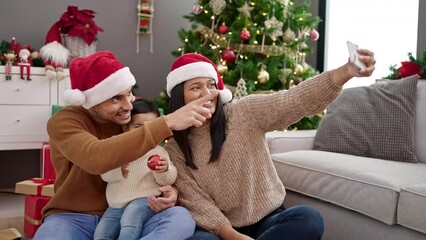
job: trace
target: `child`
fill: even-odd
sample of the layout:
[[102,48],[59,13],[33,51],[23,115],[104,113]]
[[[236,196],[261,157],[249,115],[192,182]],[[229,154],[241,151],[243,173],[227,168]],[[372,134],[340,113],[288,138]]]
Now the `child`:
[[[94,239],[139,239],[143,226],[148,219],[152,217],[155,213],[148,205],[148,197],[160,195],[159,187],[165,185],[170,185],[175,182],[177,175],[177,171],[174,165],[169,161],[169,156],[163,147],[157,146],[142,157],[123,167],[112,170],[101,175],[102,179],[108,183],[106,191],[106,195],[109,206],[98,224],[94,235]],[[158,109],[151,102],[141,99],[133,102],[133,108],[131,111],[131,120],[127,126],[123,127],[124,131],[130,131],[136,128],[143,126],[144,122],[152,120],[160,116]],[[161,159],[155,169],[151,171],[147,165],[148,158],[157,153]],[[187,232],[187,236],[182,236],[182,239],[192,236],[193,232]]]

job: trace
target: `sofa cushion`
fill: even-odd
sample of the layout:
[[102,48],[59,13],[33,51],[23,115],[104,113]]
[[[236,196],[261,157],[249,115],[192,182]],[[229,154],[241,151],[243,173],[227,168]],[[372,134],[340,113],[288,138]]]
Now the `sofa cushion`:
[[314,138],[315,138],[316,130],[302,130],[298,131],[275,131],[266,133],[266,138],[268,145],[270,153],[271,154],[277,153],[281,153],[296,150],[312,150]]
[[314,149],[319,150],[343,153],[360,156],[416,163],[417,159],[414,150],[415,105],[418,76],[415,75],[410,77],[398,80],[378,82],[369,86],[344,89],[341,95],[327,110],[326,114],[321,122],[314,140]]
[[271,155],[280,178],[287,189],[297,192],[341,206],[364,214],[390,225],[396,223],[396,214],[399,194],[401,187],[426,182],[426,164],[415,164],[355,156],[345,154],[311,150],[299,150],[284,153],[274,154]]
[[415,135],[415,152],[418,162],[426,163],[426,79],[421,79],[418,81],[416,97],[417,98],[416,103],[416,114]]
[[408,227],[426,234],[426,183],[422,183],[420,184],[404,187],[401,190],[398,205],[397,218],[397,222],[401,225]]

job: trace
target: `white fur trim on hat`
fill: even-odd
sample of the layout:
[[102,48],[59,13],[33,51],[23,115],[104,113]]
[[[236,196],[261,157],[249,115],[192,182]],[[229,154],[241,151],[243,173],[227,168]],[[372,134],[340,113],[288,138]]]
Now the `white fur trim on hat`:
[[[130,71],[128,67],[125,67],[120,69],[103,80],[93,87],[84,91],[79,91],[78,89],[66,90],[64,93],[64,99],[68,104],[75,105],[81,105],[85,108],[88,109],[109,99],[113,97],[126,90],[132,86],[135,85],[136,81],[133,75]],[[80,93],[84,94],[84,100],[81,96]],[[83,101],[81,104],[81,99]]]
[[225,104],[231,101],[233,97],[232,93],[229,89],[225,88],[225,89],[219,91],[220,93],[221,102],[224,104]]
[[78,89],[69,89],[65,91],[64,90],[63,97],[64,100],[67,104],[76,106],[81,105],[85,102],[86,99],[84,93],[82,92]]
[[174,87],[179,84],[188,80],[199,77],[209,77],[214,79],[217,84],[218,82],[218,78],[217,73],[213,65],[209,63],[205,62],[193,62],[195,63],[190,63],[177,68],[170,72],[167,77],[167,82],[166,86],[167,94],[171,97],[171,92]]

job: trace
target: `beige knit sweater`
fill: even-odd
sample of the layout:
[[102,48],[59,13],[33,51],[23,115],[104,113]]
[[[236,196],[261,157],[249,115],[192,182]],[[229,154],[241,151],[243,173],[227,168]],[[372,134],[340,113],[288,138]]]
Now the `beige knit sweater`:
[[[121,167],[111,170],[106,173],[101,175],[102,179],[108,183],[107,185],[106,192],[107,201],[110,207],[121,208],[128,204],[131,201],[140,198],[151,196],[158,196],[162,193],[158,190],[160,186],[171,185],[175,182],[177,176],[177,172],[176,168],[170,160],[168,153],[163,147],[159,146],[151,150],[145,155],[129,164],[129,171],[126,177],[123,176]],[[165,159],[169,161],[168,171],[162,173],[158,173],[149,169],[147,165],[148,158],[157,153],[161,159]]]
[[169,141],[166,148],[178,171],[178,178],[175,184],[179,191],[179,200],[192,214],[198,225],[216,235],[223,224],[228,223],[235,227],[240,227],[254,224],[281,205],[285,196],[285,189],[278,176],[270,157],[265,139],[265,133],[272,130],[283,129],[303,117],[321,112],[341,93],[341,87],[334,85],[331,72],[326,72],[311,79],[303,82],[287,91],[282,91],[270,94],[254,94],[224,106],[227,119],[227,136],[219,160],[208,165],[211,149],[209,125],[199,128],[191,128],[190,138],[194,159],[199,170],[193,170],[186,166],[182,153],[174,140]]
[[46,216],[55,213],[65,213],[69,212],[102,215],[107,207],[107,203],[105,195],[106,183],[100,178],[101,174],[130,162],[142,156],[155,147],[165,138],[169,137],[171,133],[163,117],[147,122],[141,127],[122,134],[121,126],[110,123],[98,124],[91,116],[88,111],[81,107],[66,107],[57,113],[48,121],[47,128],[51,150],[51,159],[56,172],[55,193],[53,197],[43,209],[42,214]]

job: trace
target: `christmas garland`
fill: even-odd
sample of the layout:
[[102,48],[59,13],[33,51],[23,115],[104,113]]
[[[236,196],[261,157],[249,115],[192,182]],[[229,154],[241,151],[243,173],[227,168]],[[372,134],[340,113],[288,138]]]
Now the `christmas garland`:
[[235,44],[230,47],[226,39],[222,37],[211,29],[204,26],[200,26],[198,30],[205,37],[215,44],[225,49],[229,48],[234,49],[239,49],[240,52],[252,52],[264,54],[272,56],[280,56],[284,54],[291,54],[295,52],[292,49],[284,46],[268,45],[259,45],[239,44]]

